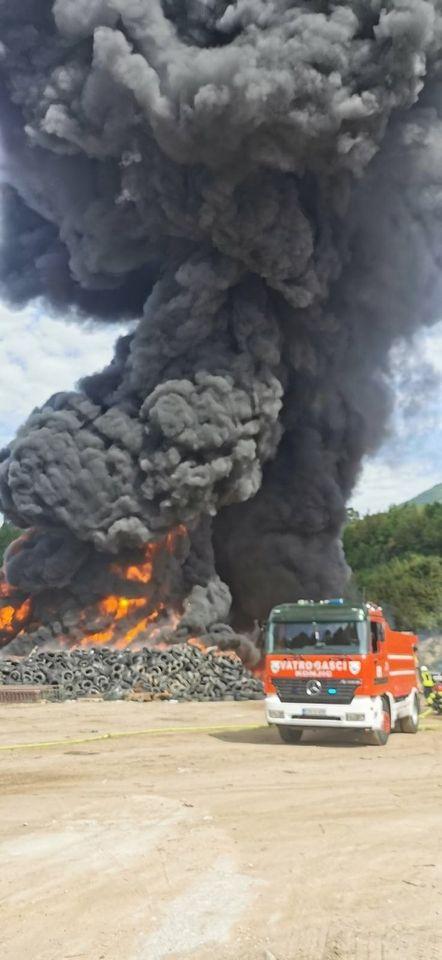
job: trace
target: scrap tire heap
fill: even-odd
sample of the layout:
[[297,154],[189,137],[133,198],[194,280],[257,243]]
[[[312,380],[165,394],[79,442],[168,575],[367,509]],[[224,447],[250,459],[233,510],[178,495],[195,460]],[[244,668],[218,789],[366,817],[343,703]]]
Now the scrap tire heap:
[[19,684],[53,687],[57,699],[75,699],[96,694],[106,699],[121,699],[133,692],[145,693],[146,698],[205,701],[262,699],[264,695],[262,682],[245,669],[237,655],[223,654],[211,650],[203,651],[191,644],[184,643],[171,646],[164,650],[150,648],[120,651],[106,647],[72,650],[38,651],[20,660],[9,658],[0,659],[0,685],[15,685]]

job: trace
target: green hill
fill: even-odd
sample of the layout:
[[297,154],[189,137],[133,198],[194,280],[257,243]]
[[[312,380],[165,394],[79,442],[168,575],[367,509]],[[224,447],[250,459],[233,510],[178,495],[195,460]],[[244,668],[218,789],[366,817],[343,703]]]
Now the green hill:
[[442,503],[442,483],[439,483],[428,490],[423,492],[412,499],[407,503],[418,505],[423,505],[435,503]]

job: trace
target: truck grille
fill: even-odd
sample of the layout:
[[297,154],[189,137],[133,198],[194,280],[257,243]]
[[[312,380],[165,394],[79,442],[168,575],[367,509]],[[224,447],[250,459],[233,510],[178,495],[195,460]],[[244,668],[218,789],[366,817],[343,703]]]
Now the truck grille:
[[[301,679],[271,679],[281,701],[285,703],[295,703],[299,702],[316,704],[323,703],[350,704],[352,700],[356,690],[360,685],[360,680],[331,680],[325,679],[319,680],[323,688],[317,693],[307,693],[307,686],[313,678]],[[336,690],[336,693],[328,693],[329,689]]]

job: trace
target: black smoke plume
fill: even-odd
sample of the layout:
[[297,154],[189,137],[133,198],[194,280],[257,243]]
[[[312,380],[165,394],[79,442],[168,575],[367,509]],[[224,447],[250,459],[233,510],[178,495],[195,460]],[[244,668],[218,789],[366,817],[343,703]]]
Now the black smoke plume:
[[179,582],[189,629],[207,630],[230,616],[243,629],[281,599],[322,596],[342,590],[347,571],[338,537],[363,456],[380,442],[390,407],[389,350],[395,342],[435,319],[440,293],[442,186],[442,0],[75,0],[0,0],[4,218],[1,295],[17,306],[39,296],[47,308],[96,319],[137,318],[131,334],[119,341],[110,367],[83,381],[76,392],[58,394],[33,413],[2,456],[0,479],[1,508],[19,527],[35,529],[24,550],[12,553],[7,573],[11,584],[33,593],[85,583],[114,556],[137,550],[182,523],[189,529]]

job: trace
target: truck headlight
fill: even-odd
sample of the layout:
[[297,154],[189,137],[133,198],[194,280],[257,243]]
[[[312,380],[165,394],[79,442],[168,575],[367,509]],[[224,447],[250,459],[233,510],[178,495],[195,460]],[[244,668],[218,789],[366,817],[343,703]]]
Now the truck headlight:
[[363,722],[365,719],[365,714],[355,713],[347,713],[346,716],[347,721],[359,722]]
[[284,717],[284,711],[280,710],[270,709],[268,713],[268,717],[275,719],[283,719]]

